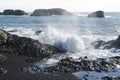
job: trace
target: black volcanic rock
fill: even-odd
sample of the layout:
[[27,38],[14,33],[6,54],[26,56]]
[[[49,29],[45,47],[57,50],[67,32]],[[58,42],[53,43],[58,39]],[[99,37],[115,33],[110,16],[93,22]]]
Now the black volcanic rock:
[[108,60],[103,58],[99,58],[95,60],[90,60],[82,58],[78,59],[79,60],[75,60],[72,58],[66,58],[61,60],[54,66],[52,66],[44,68],[44,71],[50,73],[70,73],[80,71],[90,71],[103,72],[107,72],[112,71],[116,68],[116,64],[119,64],[120,62],[120,57],[118,56],[114,57],[110,57],[108,62]]
[[113,77],[106,76],[102,77],[102,80],[120,80],[120,77]]
[[39,30],[35,32],[35,35],[39,35],[42,31],[43,30]]
[[49,57],[55,54],[62,53],[64,53],[64,51],[60,50],[55,47],[51,45],[45,44],[40,43],[39,41],[24,37],[19,37],[16,35],[12,35],[5,31],[1,29],[0,30],[0,50],[1,54],[3,52],[11,54],[16,54],[32,57],[37,57],[41,59]]
[[102,40],[100,41],[96,41],[92,43],[92,46],[96,49],[109,49],[113,48],[120,49],[120,36],[115,40],[111,40],[106,42]]
[[54,8],[50,9],[37,9],[30,15],[33,16],[45,16],[58,15],[73,15],[71,13],[63,9],[59,8]]
[[95,12],[94,12],[88,15],[89,18],[104,18],[104,12],[102,11],[97,11]]
[[7,9],[8,10],[4,10],[3,15],[27,15],[27,13],[25,11],[19,10]]

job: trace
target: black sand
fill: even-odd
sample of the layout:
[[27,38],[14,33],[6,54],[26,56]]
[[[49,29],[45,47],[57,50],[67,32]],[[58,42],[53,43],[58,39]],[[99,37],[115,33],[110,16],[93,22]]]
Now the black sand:
[[73,75],[71,73],[67,74],[44,74],[36,73],[32,74],[28,72],[25,72],[21,71],[21,68],[30,66],[34,66],[30,63],[25,62],[25,61],[28,57],[16,55],[12,55],[4,54],[7,58],[7,60],[3,62],[0,63],[0,67],[5,68],[3,69],[7,69],[7,73],[3,74],[0,74],[0,80],[80,80]]

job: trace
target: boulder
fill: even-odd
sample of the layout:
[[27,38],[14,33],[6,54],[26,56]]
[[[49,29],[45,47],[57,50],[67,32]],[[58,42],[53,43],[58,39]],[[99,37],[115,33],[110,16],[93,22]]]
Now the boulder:
[[45,16],[58,15],[73,15],[71,13],[63,9],[59,8],[54,8],[50,9],[37,9],[30,15],[33,16]]
[[0,74],[4,74],[7,73],[7,69],[1,68],[0,69]]
[[12,35],[7,32],[3,30],[0,30],[1,33],[0,34],[1,39],[0,37],[0,44],[1,42],[0,47],[0,52],[2,52],[12,54],[25,55],[23,56],[35,57],[40,59],[47,58],[55,54],[62,53],[64,53],[64,51],[60,50],[55,47],[51,45],[45,44],[43,44],[36,40],[29,38],[23,37],[19,37],[16,35]]
[[120,36],[115,40],[111,40],[106,42],[102,40],[93,42],[92,45],[95,49],[109,49],[113,48],[120,49]]
[[43,30],[39,30],[35,32],[35,35],[39,35],[42,31]]
[[3,15],[27,15],[27,13],[25,11],[19,10],[7,9],[8,10],[4,10]]
[[0,54],[0,63],[6,60],[8,58],[5,56]]
[[88,15],[89,18],[104,18],[104,12],[102,11],[97,11],[95,12],[94,12]]

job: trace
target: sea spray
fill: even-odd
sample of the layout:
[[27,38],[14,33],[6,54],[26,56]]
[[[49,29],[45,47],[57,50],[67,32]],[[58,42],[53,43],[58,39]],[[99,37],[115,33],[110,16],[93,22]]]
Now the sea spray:
[[50,27],[48,27],[45,31],[40,34],[38,38],[39,41],[46,44],[50,44],[56,46],[56,47],[61,48],[68,51],[69,52],[75,52],[73,53],[78,52],[82,52],[80,51],[84,50],[84,44],[81,38],[79,38],[81,37],[76,34],[65,33],[64,31]]

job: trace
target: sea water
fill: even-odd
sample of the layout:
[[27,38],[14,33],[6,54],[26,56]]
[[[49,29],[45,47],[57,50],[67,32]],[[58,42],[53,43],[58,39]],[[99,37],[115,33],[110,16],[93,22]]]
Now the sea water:
[[[107,41],[116,39],[119,36],[120,32],[120,13],[116,12],[106,12],[105,15],[106,18],[89,18],[87,17],[88,13],[75,13],[74,15],[70,16],[28,16],[30,15],[24,16],[8,16],[0,15],[0,27],[5,30],[9,31],[11,34],[15,34],[19,36],[22,36],[31,38],[37,40],[42,43],[46,44],[50,44],[58,48],[63,49],[67,51],[67,55],[74,58],[78,58],[82,56],[88,56],[88,58],[93,59],[99,58],[102,57],[109,57],[113,56],[120,55],[120,50],[119,50],[115,53],[114,54],[114,49],[108,50],[100,50],[94,49],[91,45],[91,43],[98,40],[102,40]],[[38,35],[35,34],[36,30],[37,32],[38,30],[42,30],[42,32]]]
[[[63,49],[67,51],[68,52],[63,55],[57,56],[58,57],[53,57],[47,60],[44,60],[46,61],[34,64],[42,68],[52,65],[56,63],[61,59],[67,56],[69,57],[73,57],[75,59],[86,56],[90,59],[103,58],[105,58],[115,56],[120,56],[120,52],[119,48],[115,53],[114,51],[115,49],[106,50],[94,49],[91,44],[93,42],[98,40],[102,40],[107,41],[116,39],[120,34],[120,13],[116,12],[108,12],[106,13],[105,14],[105,18],[89,18],[87,17],[88,13],[76,13],[72,16],[35,16],[37,17],[29,16],[8,16],[0,15],[0,28],[5,30],[11,33],[19,36],[22,37],[22,36],[30,38],[37,40],[42,43],[46,44],[50,44],[58,48]],[[111,76],[116,76],[114,77],[120,76],[120,73],[118,72],[112,72],[106,73],[102,72],[102,73],[93,72],[89,72],[90,76],[89,75],[89,80],[101,80],[101,77],[106,76],[104,75]],[[85,74],[88,74],[88,72],[83,72],[79,71],[81,72],[72,73],[76,76],[81,79]],[[43,31],[38,35],[35,34],[36,31],[38,31],[41,30]],[[119,64],[117,68],[120,69]]]

